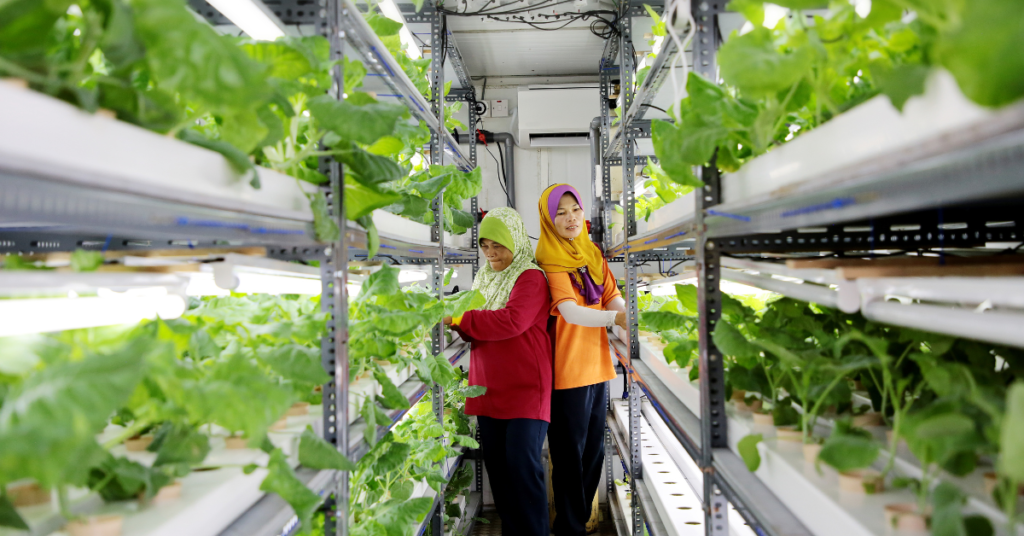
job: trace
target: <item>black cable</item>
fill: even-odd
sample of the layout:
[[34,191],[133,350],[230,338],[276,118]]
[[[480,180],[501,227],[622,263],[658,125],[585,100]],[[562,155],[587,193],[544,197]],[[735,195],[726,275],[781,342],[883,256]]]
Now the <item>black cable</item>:
[[664,113],[668,114],[668,113],[665,109],[649,104],[642,104],[642,106],[643,106],[655,109]]
[[506,198],[506,202],[508,203],[509,197],[506,186],[502,183],[503,168],[502,164],[499,163],[498,159],[494,156],[492,151],[490,150],[489,146],[485,145],[485,148],[495,162],[498,168],[497,180],[504,193]]
[[[507,191],[507,187],[509,179],[507,175],[504,159],[503,151],[500,143],[496,143],[497,147],[502,168],[501,172],[506,186],[506,197],[510,207],[514,206],[514,201],[509,195]],[[510,159],[511,157],[514,155],[510,155]]]

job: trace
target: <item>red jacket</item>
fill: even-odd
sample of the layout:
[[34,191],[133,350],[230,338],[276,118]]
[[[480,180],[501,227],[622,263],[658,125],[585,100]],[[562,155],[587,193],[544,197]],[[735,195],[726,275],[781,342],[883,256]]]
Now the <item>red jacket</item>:
[[551,300],[547,281],[542,271],[528,270],[517,279],[505,308],[497,310],[476,310],[467,312],[455,328],[471,345],[469,384],[487,386],[487,392],[479,397],[466,399],[465,414],[484,416],[500,419],[526,418],[550,421],[550,406],[553,372],[552,352],[550,338],[546,330]]

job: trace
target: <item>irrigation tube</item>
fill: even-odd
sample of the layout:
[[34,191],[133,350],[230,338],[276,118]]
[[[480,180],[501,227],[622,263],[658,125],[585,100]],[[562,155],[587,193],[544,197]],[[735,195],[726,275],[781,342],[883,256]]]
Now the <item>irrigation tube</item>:
[[917,278],[867,278],[858,280],[857,285],[865,303],[892,295],[930,302],[977,305],[986,302],[995,307],[1003,307],[1024,309],[1024,277],[951,277]]
[[911,304],[905,305],[898,302],[884,301],[865,301],[861,308],[862,314],[869,320],[943,334],[960,336],[965,338],[1024,348],[1024,314],[989,311],[979,312],[947,306]]
[[842,285],[845,281],[837,276],[837,271],[833,269],[791,269],[782,264],[752,261],[753,260],[722,256],[721,265],[725,267],[754,271],[762,273],[794,278],[821,284],[832,285]]
[[857,311],[860,305],[860,298],[855,285],[841,286],[842,292],[827,287],[803,283],[796,283],[775,279],[766,275],[753,274],[732,270],[722,270],[721,275],[722,279],[751,286],[778,293],[788,297],[840,310],[847,313],[853,313]]

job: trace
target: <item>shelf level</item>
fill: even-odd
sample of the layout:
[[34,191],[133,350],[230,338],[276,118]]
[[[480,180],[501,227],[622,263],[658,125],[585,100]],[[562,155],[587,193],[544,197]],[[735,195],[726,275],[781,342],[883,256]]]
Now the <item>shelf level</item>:
[[[472,170],[475,166],[461,153],[458,143],[438,120],[431,110],[431,105],[418,90],[363,17],[363,15],[351,0],[342,0],[342,24],[346,40],[351,47],[361,56],[369,73],[366,84],[375,84],[378,79],[390,93],[377,92],[378,99],[393,99],[407,106],[414,118],[425,123],[431,131],[440,137],[445,155],[445,164],[455,164],[464,171]],[[365,89],[373,89],[371,85]]]
[[[369,451],[369,446],[364,440],[364,434],[366,430],[366,423],[361,417],[349,425],[349,441],[348,454],[350,459],[357,460]],[[421,381],[417,375],[413,374],[408,380],[397,387],[408,398],[410,405],[410,409],[420,401],[429,389],[429,385]],[[452,346],[445,351],[449,361],[454,366],[458,366],[463,358],[467,357],[470,349],[468,343],[463,342]],[[377,434],[378,439],[382,437],[397,423],[402,419],[409,410],[403,409],[390,411],[391,423],[379,426]]]

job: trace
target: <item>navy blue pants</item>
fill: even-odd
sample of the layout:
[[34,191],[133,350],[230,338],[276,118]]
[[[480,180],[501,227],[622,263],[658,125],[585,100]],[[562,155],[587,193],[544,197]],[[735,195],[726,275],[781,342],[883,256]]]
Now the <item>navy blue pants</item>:
[[542,458],[543,441],[548,430],[548,422],[535,419],[501,419],[479,416],[481,447],[495,504],[502,523],[502,535],[507,536],[549,536],[549,514]]
[[607,404],[606,397],[607,383],[601,383],[572,389],[554,390],[552,395],[551,422],[548,434],[549,448],[552,464],[552,482],[556,515],[552,532],[557,536],[586,536],[586,524],[590,518],[593,499],[601,479],[604,457]]

